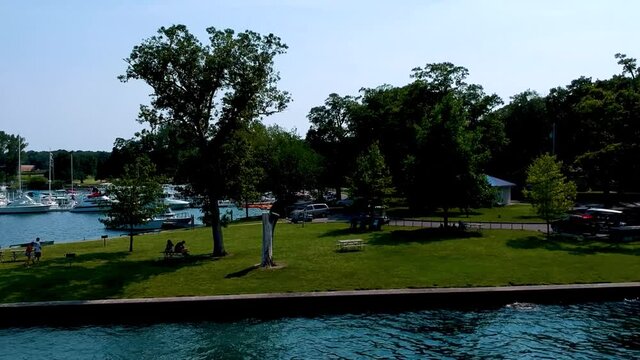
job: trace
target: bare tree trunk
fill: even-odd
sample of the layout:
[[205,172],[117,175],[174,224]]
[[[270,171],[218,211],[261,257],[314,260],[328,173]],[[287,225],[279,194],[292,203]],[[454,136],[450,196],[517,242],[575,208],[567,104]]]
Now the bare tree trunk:
[[264,212],[262,215],[263,232],[262,251],[262,256],[261,267],[271,267],[276,265],[273,259],[273,239],[276,225],[279,215],[275,213],[270,213]]
[[448,227],[448,222],[449,214],[448,210],[449,210],[448,206],[444,206],[443,208],[443,212],[444,228],[447,229]]
[[221,257],[227,254],[224,248],[223,235],[220,220],[220,211],[216,197],[212,195],[209,195],[209,199],[211,210],[211,218],[213,241],[213,251],[212,256],[217,257]]
[[129,252],[133,252],[133,225],[130,225],[130,233],[129,231],[130,241]]

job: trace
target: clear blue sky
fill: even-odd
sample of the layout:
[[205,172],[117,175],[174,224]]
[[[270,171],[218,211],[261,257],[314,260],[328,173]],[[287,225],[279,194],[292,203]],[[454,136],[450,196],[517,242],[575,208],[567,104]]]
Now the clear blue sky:
[[121,83],[115,78],[126,70],[125,61],[133,47],[152,35],[162,26],[183,23],[204,42],[204,29],[210,26],[277,34],[289,47],[288,53],[275,60],[281,75],[280,88],[291,92],[294,100],[286,111],[266,119],[267,124],[277,123],[304,136],[309,126],[306,116],[311,107],[321,105],[329,94],[357,95],[360,88],[389,84],[399,86],[407,84],[412,68],[429,63],[448,61],[470,69],[469,82],[481,84],[487,93],[496,93],[508,103],[510,97],[527,89],[546,95],[551,87],[563,86],[581,75],[603,80],[621,71],[613,55],[619,51],[633,57],[640,57],[638,45],[640,1],[604,0],[600,1],[418,0],[359,1],[337,0],[257,0],[237,1],[177,0],[152,1],[148,0],[59,1],[0,0],[0,130],[25,137],[31,150],[111,150],[115,138],[130,138],[144,126],[136,122],[139,104],[148,103],[150,88],[140,81]]

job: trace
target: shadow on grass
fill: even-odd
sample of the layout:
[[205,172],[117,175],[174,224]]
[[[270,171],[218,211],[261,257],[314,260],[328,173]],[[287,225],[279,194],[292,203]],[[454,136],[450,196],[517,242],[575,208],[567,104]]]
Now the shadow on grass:
[[538,222],[544,222],[544,220],[540,219],[538,216],[534,215],[517,215],[519,216],[515,216],[514,219],[525,220],[538,220]]
[[236,272],[225,275],[225,278],[229,279],[232,278],[238,278],[246,276],[246,275],[260,267],[259,265],[254,265]]
[[174,272],[183,267],[194,266],[200,262],[201,258],[195,256],[168,263],[160,259],[141,260],[137,261],[126,260],[128,252],[79,254],[73,259],[62,258],[49,260],[44,260],[40,263],[31,267],[19,266],[7,269],[0,273],[0,302],[19,302],[73,300],[100,299],[120,297],[127,286],[160,275]]
[[[387,210],[387,215],[393,218],[418,218],[433,217],[437,217],[444,218],[444,212],[440,210],[436,211],[428,210],[413,210],[406,208],[401,208],[397,209],[391,209]],[[476,216],[484,214],[476,210],[471,210],[467,213],[458,211],[451,211],[448,213],[449,217],[454,218],[464,218],[470,216]]]
[[373,233],[368,243],[372,245],[401,245],[407,243],[424,243],[447,240],[462,239],[482,237],[482,233],[475,231],[470,231],[448,230],[437,228],[420,228],[422,229],[408,230],[398,230],[387,233]]
[[616,254],[640,256],[640,246],[629,244],[605,242],[598,240],[579,240],[575,238],[567,237],[555,237],[548,240],[542,237],[530,236],[506,241],[507,246],[516,249],[543,249],[551,251],[563,251],[575,255],[592,255],[600,253],[605,254]]
[[330,230],[320,235],[320,237],[345,237],[349,236],[352,237],[355,235],[369,233],[370,231],[359,230],[355,230],[350,228],[346,228],[342,229],[338,229]]

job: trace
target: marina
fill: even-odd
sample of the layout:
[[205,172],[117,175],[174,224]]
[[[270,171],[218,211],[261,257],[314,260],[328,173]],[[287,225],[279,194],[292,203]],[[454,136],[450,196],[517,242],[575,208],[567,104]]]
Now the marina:
[[[98,220],[105,215],[99,212],[84,212],[57,211],[37,214],[4,214],[0,216],[0,248],[6,248],[10,246],[31,241],[38,237],[43,241],[55,241],[55,243],[89,240],[98,240],[104,235],[111,237],[122,236],[125,231],[108,229]],[[174,212],[181,218],[193,216],[195,226],[202,226],[202,211],[194,207]],[[232,219],[240,219],[246,216],[245,208],[229,207],[221,210],[221,216],[228,214]],[[257,209],[249,209],[249,216],[259,216],[263,210]]]

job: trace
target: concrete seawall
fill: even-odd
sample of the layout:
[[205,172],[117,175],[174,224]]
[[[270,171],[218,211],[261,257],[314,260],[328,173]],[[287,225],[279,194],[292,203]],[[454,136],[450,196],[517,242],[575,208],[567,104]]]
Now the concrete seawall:
[[112,324],[130,324],[193,321],[231,321],[246,318],[260,318],[264,319],[293,316],[311,316],[325,314],[376,312],[391,312],[437,308],[461,308],[474,309],[499,307],[516,302],[524,302],[542,304],[591,302],[598,301],[617,301],[640,298],[640,282],[632,283],[529,286],[461,288],[402,289],[382,290],[348,291],[211,296],[104,300],[41,302],[0,304],[0,326],[67,325]]

